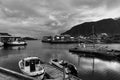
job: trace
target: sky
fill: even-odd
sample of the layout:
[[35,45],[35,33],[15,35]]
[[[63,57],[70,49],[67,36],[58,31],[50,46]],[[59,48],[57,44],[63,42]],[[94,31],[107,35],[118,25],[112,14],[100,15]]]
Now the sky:
[[95,21],[107,18],[116,18],[120,17],[120,0],[0,0],[0,32],[7,32],[12,34],[16,36],[30,36],[39,37],[44,35],[48,35],[57,34],[61,33],[69,29],[75,25],[80,24],[84,22]]

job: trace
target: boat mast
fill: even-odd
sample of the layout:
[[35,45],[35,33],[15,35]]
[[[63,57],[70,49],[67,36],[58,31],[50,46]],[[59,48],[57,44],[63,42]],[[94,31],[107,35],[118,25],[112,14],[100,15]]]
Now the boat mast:
[[95,32],[94,28],[95,29],[93,24],[92,29],[92,34],[93,44],[93,48],[95,48]]

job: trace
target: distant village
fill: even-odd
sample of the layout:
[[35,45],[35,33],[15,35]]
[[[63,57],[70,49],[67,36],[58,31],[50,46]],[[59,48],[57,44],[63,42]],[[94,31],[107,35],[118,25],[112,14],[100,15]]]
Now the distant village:
[[62,44],[62,42],[66,43],[70,42],[68,43],[75,43],[79,42],[84,43],[120,43],[120,34],[112,35],[110,35],[106,33],[99,33],[101,34],[96,34],[88,36],[83,36],[81,35],[77,37],[74,37],[67,34],[66,35],[62,35],[48,36],[44,36],[42,40],[42,42],[50,42],[53,43],[51,42],[55,43],[59,42],[60,43],[61,42]]

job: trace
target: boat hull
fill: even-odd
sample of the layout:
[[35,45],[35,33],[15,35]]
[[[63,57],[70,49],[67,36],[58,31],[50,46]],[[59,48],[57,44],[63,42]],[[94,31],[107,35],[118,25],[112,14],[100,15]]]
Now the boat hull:
[[61,69],[65,69],[66,74],[73,74],[71,75],[77,76],[78,75],[77,68],[72,64],[62,60],[60,61],[57,60],[57,61],[52,60],[51,59],[50,64],[54,65],[59,68]]
[[[26,60],[20,60],[19,63],[18,63],[19,67],[22,73],[26,75],[27,75],[32,77],[39,76],[40,79],[43,79],[45,74],[45,71],[44,68],[40,66],[40,64],[38,64],[37,65],[33,63],[29,63],[29,66],[25,66],[26,65],[24,61],[26,61]],[[35,58],[35,57],[30,57],[30,58],[27,58],[28,60],[27,61],[35,60],[36,59],[36,60],[40,58],[38,58],[37,57]],[[31,67],[35,67],[35,70],[32,69]],[[31,58],[34,58],[34,59]],[[24,63],[24,64],[23,64]],[[32,65],[32,66],[31,65]],[[34,66],[33,66],[34,65]]]
[[28,44],[25,42],[21,43],[4,43],[4,46],[24,46]]

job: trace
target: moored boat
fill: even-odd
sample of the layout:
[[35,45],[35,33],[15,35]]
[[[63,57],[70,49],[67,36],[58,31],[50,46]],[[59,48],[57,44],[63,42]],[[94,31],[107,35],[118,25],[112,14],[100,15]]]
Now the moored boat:
[[4,46],[17,46],[26,45],[28,44],[24,41],[11,41],[13,42],[8,42],[4,43]]
[[22,45],[27,45],[27,43],[23,38],[19,37],[9,37],[5,38],[4,42],[4,46],[22,46],[20,45],[24,46]]
[[52,59],[50,62],[50,64],[54,65],[62,69],[64,68],[66,73],[67,74],[71,74],[75,76],[77,76],[78,72],[77,73],[77,68],[72,64],[67,62],[67,61],[55,59]]
[[45,70],[41,64],[43,63],[41,62],[40,58],[36,57],[28,57],[26,58],[25,58],[21,60],[20,60],[18,64],[21,71],[25,74],[29,76],[40,76],[41,79],[43,79],[45,74]]

